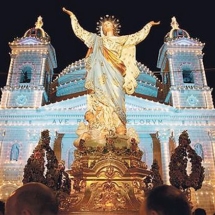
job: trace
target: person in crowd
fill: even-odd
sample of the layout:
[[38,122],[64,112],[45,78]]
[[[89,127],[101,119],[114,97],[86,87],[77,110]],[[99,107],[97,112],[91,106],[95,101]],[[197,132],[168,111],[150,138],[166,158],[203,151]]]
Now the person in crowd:
[[59,210],[57,198],[52,189],[41,183],[35,182],[29,182],[16,189],[8,198],[5,203],[5,214],[8,215],[57,215]]
[[168,185],[164,184],[153,188],[149,192],[142,203],[140,207],[139,214],[142,215],[191,215],[191,207],[189,202],[187,198],[184,193],[175,187],[171,185]]
[[100,118],[108,131],[115,131],[117,127],[122,125],[126,126],[126,121],[125,94],[133,94],[137,85],[136,79],[139,74],[139,70],[136,61],[136,45],[143,41],[149,33],[152,26],[159,25],[160,22],[149,21],[142,29],[135,33],[127,35],[119,35],[120,29],[119,21],[113,16],[106,15],[105,17],[101,18],[97,25],[98,33],[93,33],[86,30],[80,25],[76,16],[73,12],[63,7],[63,11],[71,17],[71,24],[74,34],[89,48],[85,59],[86,67],[86,77],[85,86],[88,92],[87,105],[88,103],[88,110],[92,111],[96,116],[97,109],[102,110],[103,117]]
[[206,215],[207,214],[205,209],[201,208],[197,208],[193,211],[193,215]]
[[0,215],[4,215],[5,213],[5,201],[4,200],[0,200]]

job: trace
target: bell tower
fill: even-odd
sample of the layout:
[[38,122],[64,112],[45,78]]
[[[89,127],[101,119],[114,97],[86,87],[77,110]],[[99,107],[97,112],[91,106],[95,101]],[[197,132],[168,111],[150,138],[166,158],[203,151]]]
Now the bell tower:
[[43,17],[39,16],[36,23],[34,27],[26,31],[23,37],[14,39],[14,41],[9,43],[11,49],[10,58],[11,56],[7,80],[6,85],[2,90],[1,105],[0,103],[1,108],[36,108],[48,103],[49,101],[49,94],[50,86],[52,79],[53,75],[53,71],[57,66],[55,50],[54,49],[50,42],[50,38],[48,34],[42,29],[43,23],[42,18]]
[[212,90],[207,84],[207,83],[203,61],[203,56],[202,49],[204,48],[204,44],[197,39],[192,39],[186,30],[180,29],[175,17],[173,17],[171,24],[172,29],[167,34],[164,39],[164,43],[160,49],[157,63],[157,67],[161,69],[161,74],[163,82],[163,86],[165,103],[169,104],[176,108],[197,108],[212,109],[214,108],[212,96]]

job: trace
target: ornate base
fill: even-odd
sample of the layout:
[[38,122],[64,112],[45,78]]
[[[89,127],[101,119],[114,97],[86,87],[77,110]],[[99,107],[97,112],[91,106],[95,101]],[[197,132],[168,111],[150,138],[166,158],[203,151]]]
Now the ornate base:
[[[108,212],[104,211],[102,213],[104,215],[139,215],[139,211],[111,211],[113,212],[107,211]],[[58,214],[61,215],[101,215],[101,213],[100,211],[96,212],[78,212],[74,211],[76,212],[68,211],[62,211]]]
[[[67,204],[64,204],[63,210],[75,212],[94,212],[98,211],[133,212],[138,211],[140,204],[144,197],[144,191],[145,185],[143,180],[150,172],[144,162],[141,161],[143,153],[137,146],[135,140],[132,141],[129,147],[125,146],[119,147],[117,139],[109,138],[105,146],[94,147],[90,147],[84,142],[81,143],[81,147],[75,151],[75,159],[70,171],[67,171],[72,179],[73,183],[73,191],[67,199]],[[65,205],[69,205],[66,208]]]

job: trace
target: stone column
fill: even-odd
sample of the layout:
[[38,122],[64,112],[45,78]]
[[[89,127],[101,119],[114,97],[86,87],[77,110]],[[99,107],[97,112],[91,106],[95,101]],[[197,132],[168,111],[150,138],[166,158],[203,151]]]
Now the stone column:
[[46,59],[46,55],[43,55],[42,58],[42,66],[40,74],[40,79],[39,84],[40,86],[44,84],[44,80],[45,68]]
[[172,57],[169,53],[168,57],[169,55],[169,60],[168,58],[169,62],[169,66],[170,78],[171,86],[174,86],[175,84],[174,77],[173,66]]
[[170,184],[169,179],[169,168],[170,158],[169,143],[169,139],[171,135],[171,131],[169,130],[159,130],[156,135],[160,142],[161,149],[161,153],[162,169],[162,179],[165,185],[166,184]]
[[200,65],[203,79],[203,83],[204,87],[207,87],[207,81],[205,71],[202,57],[198,60],[200,60]]
[[6,85],[9,86],[11,83],[12,74],[12,70],[14,66],[14,60],[16,56],[17,55],[11,54],[11,59],[9,68],[7,81]]

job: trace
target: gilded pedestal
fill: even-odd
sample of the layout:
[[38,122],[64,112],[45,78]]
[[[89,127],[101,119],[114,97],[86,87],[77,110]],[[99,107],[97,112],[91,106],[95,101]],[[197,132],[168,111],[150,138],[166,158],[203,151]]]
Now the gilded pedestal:
[[121,138],[111,137],[113,138],[107,138],[106,144],[99,146],[94,141],[94,144],[85,142],[81,140],[79,146],[75,152],[75,159],[70,170],[68,172],[73,180],[73,190],[69,198],[69,205],[67,211],[87,212],[88,211],[92,212],[101,211],[118,211],[116,212],[125,211],[138,211],[140,204],[144,197],[144,185],[143,178],[148,175],[150,171],[147,170],[147,166],[141,160],[143,153],[138,147],[135,139],[131,139],[129,143]]

